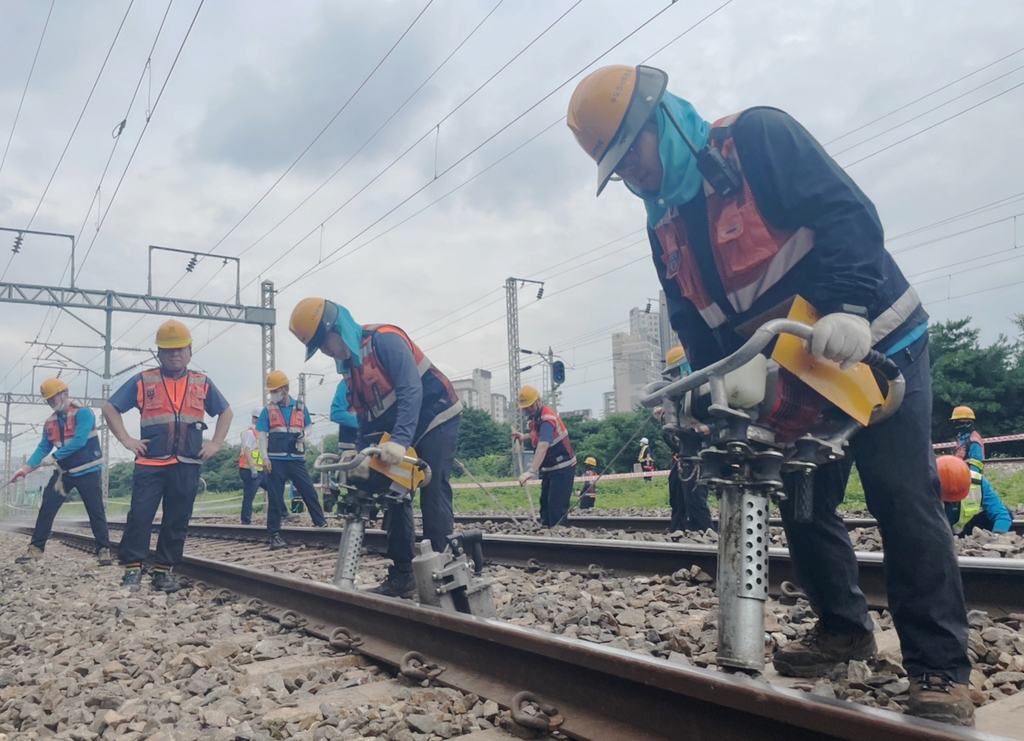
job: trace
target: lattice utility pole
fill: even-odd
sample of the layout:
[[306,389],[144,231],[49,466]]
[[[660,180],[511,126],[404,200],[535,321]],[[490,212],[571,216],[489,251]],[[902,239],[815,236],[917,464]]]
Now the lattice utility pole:
[[[264,406],[270,404],[269,393],[265,391],[267,377],[275,368],[275,329],[274,322],[262,324],[262,374],[261,383],[264,390]],[[268,280],[261,283],[260,304],[261,308],[273,315],[275,311],[275,292],[273,282]]]
[[518,315],[518,303],[517,284],[531,283],[539,286],[537,298],[542,298],[544,282],[533,280],[509,277],[505,283],[507,306],[507,329],[509,368],[509,379],[510,387],[509,394],[510,422],[513,431],[522,432],[522,413],[518,405],[518,397],[521,386],[520,353]]

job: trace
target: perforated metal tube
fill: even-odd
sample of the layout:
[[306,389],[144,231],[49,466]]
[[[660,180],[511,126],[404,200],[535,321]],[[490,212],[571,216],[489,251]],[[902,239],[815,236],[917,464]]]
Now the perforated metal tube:
[[365,533],[365,521],[358,517],[350,516],[346,518],[345,527],[341,537],[333,582],[339,589],[354,590],[354,582]]

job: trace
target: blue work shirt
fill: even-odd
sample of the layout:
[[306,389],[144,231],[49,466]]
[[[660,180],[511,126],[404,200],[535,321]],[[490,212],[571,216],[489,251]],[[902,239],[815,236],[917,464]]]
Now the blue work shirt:
[[[75,415],[75,433],[71,439],[65,441],[63,445],[54,454],[54,458],[59,461],[68,457],[82,449],[86,444],[96,425],[95,415],[89,408],[79,408]],[[34,452],[27,461],[27,465],[34,467],[39,466],[42,460],[55,448],[47,437],[44,429],[41,441]],[[74,477],[80,476],[102,470],[102,462],[83,471],[68,475]],[[62,434],[65,426],[66,414],[57,413],[57,421]]]
[[[970,431],[964,435],[959,436],[958,445],[962,446],[969,443],[967,457],[968,463],[973,475],[982,475],[981,489],[982,493],[981,509],[992,520],[992,533],[1004,533],[1010,530],[1012,523],[1012,516],[1008,509],[983,474],[985,464],[977,465],[971,461],[984,461],[984,448],[980,443],[970,440]],[[947,518],[952,526],[960,520],[961,510],[960,502],[945,503],[944,507]]]
[[[410,347],[398,334],[390,332],[380,332],[374,338],[374,349],[381,366],[394,386],[396,415],[394,423],[390,431],[390,440],[407,448],[413,444],[420,421],[420,416],[423,399],[423,380],[417,368],[417,364]],[[373,427],[366,429],[360,423],[358,447],[363,448],[366,443],[365,436],[381,430]]]
[[[260,433],[270,434],[268,409],[264,406],[256,425],[256,430]],[[304,460],[304,454],[276,453],[266,456],[272,460]],[[290,419],[297,400],[291,397],[288,404],[280,407],[286,423]],[[312,423],[308,409],[303,409],[305,428],[310,427]]]

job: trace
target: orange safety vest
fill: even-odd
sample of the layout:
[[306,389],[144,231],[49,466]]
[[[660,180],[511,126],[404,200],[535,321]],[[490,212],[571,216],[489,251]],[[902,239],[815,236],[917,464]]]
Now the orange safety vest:
[[373,339],[377,333],[391,332],[400,336],[411,349],[423,387],[423,397],[414,444],[433,428],[457,416],[462,412],[462,405],[447,378],[431,362],[403,330],[390,324],[363,325],[363,336],[361,346],[362,365],[349,364],[347,376],[349,408],[357,416],[367,432],[391,432],[397,416],[395,386],[375,354]]
[[[253,427],[249,427],[248,431],[252,432],[255,437],[257,442],[256,446],[252,449],[251,454],[257,471],[261,471],[263,470],[261,453],[260,452],[258,443],[259,437],[259,432]],[[248,469],[248,462],[246,459],[243,445],[239,460],[239,468]]]
[[267,447],[268,455],[304,455],[304,447],[305,407],[301,401],[295,401],[289,419],[286,421],[280,405],[275,403],[267,407],[269,429]]
[[549,472],[576,465],[577,461],[572,448],[565,425],[555,412],[545,405],[541,409],[540,414],[529,421],[529,437],[535,451],[540,441],[539,428],[541,422],[550,422],[554,426],[555,434],[546,454],[542,467],[538,468],[541,473]]
[[[814,232],[804,227],[793,230],[779,229],[768,223],[762,215],[742,170],[733,139],[727,128],[739,118],[742,112],[717,120],[710,130],[709,141],[736,169],[742,180],[742,190],[725,200],[705,180],[704,187],[707,204],[710,242],[715,263],[732,311],[736,313],[746,312],[813,248]],[[654,228],[660,244],[667,278],[676,280],[683,296],[692,302],[710,328],[716,328],[727,322],[728,316],[706,290],[698,264],[690,249],[685,221],[677,208],[672,207]]]
[[199,455],[203,442],[202,432],[208,428],[204,422],[207,387],[207,378],[204,374],[188,371],[179,379],[167,379],[159,369],[151,369],[143,372],[139,392],[139,404],[141,412],[141,439],[148,441],[146,456],[137,458],[136,462],[145,465],[164,465],[176,462],[200,464]]
[[[69,456],[57,461],[57,465],[64,473],[73,474],[92,468],[102,463],[102,451],[99,443],[98,432],[94,426],[89,435],[85,446]],[[63,447],[65,441],[74,436],[76,428],[76,414],[81,407],[70,403],[65,419],[62,432],[56,411],[44,422],[44,432],[49,442],[57,449]]]

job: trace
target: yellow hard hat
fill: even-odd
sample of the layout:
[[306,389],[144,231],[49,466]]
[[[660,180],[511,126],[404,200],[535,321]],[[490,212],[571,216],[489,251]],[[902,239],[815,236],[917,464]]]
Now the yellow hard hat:
[[182,323],[176,320],[172,319],[166,321],[159,327],[156,337],[156,344],[158,348],[165,349],[175,349],[187,347],[192,344],[192,338],[189,329]]
[[68,390],[67,384],[58,378],[50,378],[42,382],[40,388],[40,394],[44,400],[48,400],[58,394]]
[[580,145],[598,164],[598,182],[597,195],[601,194],[616,168],[639,134],[647,120],[662,100],[667,85],[668,75],[661,70],[643,65],[637,66],[615,65],[601,68],[591,73],[578,84],[570,100],[567,115],[567,123]]
[[596,458],[592,457],[587,457],[585,460],[585,465],[596,466],[597,462]]
[[966,420],[976,420],[975,414],[971,408],[967,406],[958,406],[953,409],[950,419],[951,421]]
[[310,359],[321,346],[328,332],[334,324],[338,316],[338,309],[333,303],[321,298],[310,297],[300,301],[293,310],[290,318],[289,329],[307,348],[306,360]]
[[518,402],[519,408],[524,409],[529,407],[540,400],[540,395],[536,388],[528,385],[527,386],[523,386],[518,395]]
[[265,387],[267,391],[274,391],[290,384],[290,382],[286,374],[282,371],[278,370],[273,370],[267,377]]

